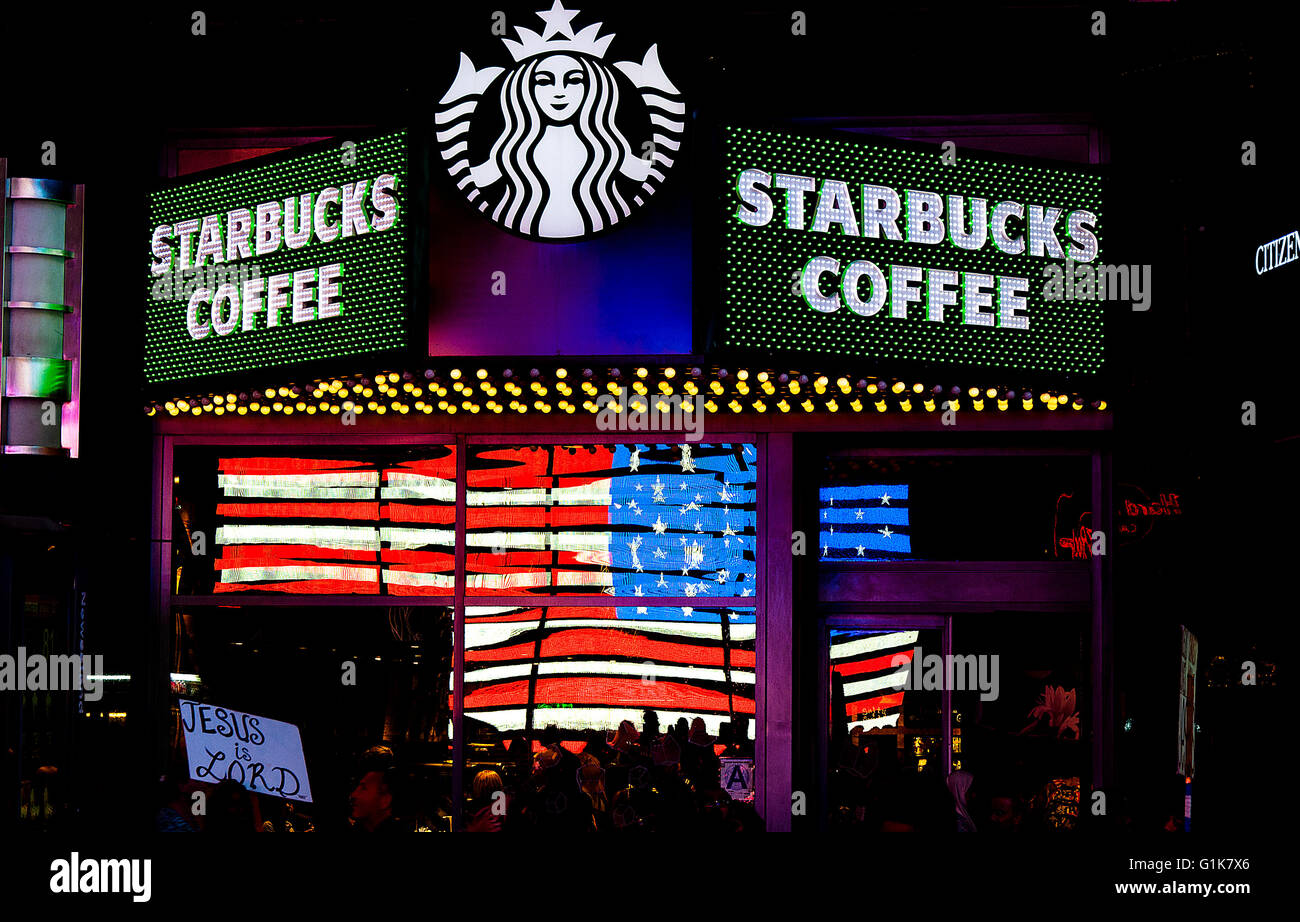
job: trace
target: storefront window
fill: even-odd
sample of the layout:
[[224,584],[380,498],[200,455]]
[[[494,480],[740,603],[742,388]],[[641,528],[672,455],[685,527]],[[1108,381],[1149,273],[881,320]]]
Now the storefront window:
[[[293,807],[295,816],[321,830],[348,826],[348,795],[373,746],[387,746],[404,775],[401,815],[407,826],[445,829],[456,815],[471,830],[559,827],[606,830],[755,827],[756,615],[757,522],[756,446],[743,444],[469,446],[464,509],[466,596],[463,714],[465,762],[456,765],[451,742],[456,723],[452,617],[456,568],[456,449],[452,446],[347,450],[179,448],[175,463],[178,654],[173,675],[176,700],[202,701],[299,726],[315,801]],[[310,606],[306,596],[355,595],[445,595],[447,607]],[[243,606],[192,608],[183,597],[213,593],[250,598]],[[285,608],[265,598],[270,593],[305,596]],[[465,803],[451,803],[455,770],[460,770]],[[178,721],[172,753],[181,765],[186,754]],[[532,594],[552,597],[540,607],[520,603]],[[350,662],[357,667],[351,684],[337,674]],[[283,820],[283,803],[258,804]]]
[[819,493],[820,559],[825,564],[911,560],[971,561],[1004,560],[1040,561],[1085,558],[1090,531],[1088,459],[1081,457],[969,457],[866,457],[834,456],[827,458]]
[[830,827],[867,832],[937,828],[943,804],[942,784],[948,767],[944,758],[943,704],[942,691],[920,681],[915,657],[942,653],[941,629],[889,630],[831,628],[830,633],[830,736],[827,791]]
[[[466,824],[471,829],[705,829],[752,822],[755,723],[756,621],[754,608],[619,606],[606,607],[472,607],[467,610],[464,707],[468,757]],[[501,814],[492,813],[495,792],[504,791]]]
[[349,800],[372,761],[366,752],[379,745],[392,752],[391,810],[404,829],[450,830],[451,826],[452,610],[441,606],[383,608],[328,606],[311,608],[208,608],[180,611],[174,615],[176,643],[172,684],[171,778],[189,778],[179,701],[195,701],[291,724],[298,728],[312,799],[305,804],[258,793],[229,805],[213,783],[188,782],[184,793],[193,797],[191,789],[204,791],[209,811],[191,822],[236,831],[260,828],[267,821],[296,830],[345,831],[357,817]]
[[259,593],[426,595],[454,594],[455,496],[456,457],[454,446],[423,446],[418,449],[333,451],[177,449],[175,462],[174,573],[176,594]]
[[685,444],[678,445],[618,444],[577,446],[470,447],[467,474],[467,595],[474,596],[577,594],[623,597],[750,597],[756,593],[756,449],[752,444]]
[[988,690],[958,689],[952,695],[954,746],[953,769],[969,772],[973,778],[972,804],[977,827],[1006,832],[1017,826],[1027,830],[1076,829],[1080,803],[1080,782],[1087,770],[1086,713],[1089,693],[1085,671],[1086,627],[1080,616],[1001,613],[953,620],[954,651],[990,665],[989,674],[997,679]]

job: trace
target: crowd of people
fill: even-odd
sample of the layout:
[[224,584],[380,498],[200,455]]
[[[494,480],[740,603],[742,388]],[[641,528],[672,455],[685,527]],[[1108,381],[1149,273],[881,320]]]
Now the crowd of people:
[[498,768],[483,768],[474,775],[465,816],[465,828],[476,833],[544,829],[579,831],[761,831],[763,824],[750,799],[733,799],[722,786],[721,758],[753,756],[738,740],[716,744],[700,717],[688,724],[684,717],[661,733],[656,712],[647,710],[641,731],[626,720],[612,733],[589,731],[579,751],[563,744],[557,727],[547,727],[536,752],[524,734],[516,735],[507,751],[512,759]]
[[[547,726],[536,740],[523,732],[497,744],[496,759],[472,767],[461,809],[461,829],[472,832],[593,831],[738,832],[763,831],[763,822],[749,797],[733,798],[722,784],[723,758],[752,759],[752,749],[729,732],[719,742],[707,733],[703,720],[680,720],[662,732],[655,712],[647,710],[641,730],[624,720],[614,732],[590,731],[579,741],[564,738],[556,726]],[[903,766],[892,736],[875,737],[858,731],[835,749],[828,779],[829,825],[833,830],[871,832],[1027,832],[1077,829],[1081,802],[1080,778],[1067,772],[1050,772],[1030,787],[1013,784],[1004,773],[989,772],[987,784],[968,771],[924,772]],[[356,783],[346,801],[347,815],[332,816],[328,808],[255,795],[233,780],[210,786],[184,780],[183,770],[161,780],[154,828],[159,831],[252,832],[352,832],[452,831],[454,807],[448,794],[440,794],[429,803],[418,803],[392,749],[374,745],[363,754],[353,774]],[[1121,827],[1180,830],[1176,817],[1160,817],[1161,824],[1133,821],[1120,803]]]
[[[625,720],[614,732],[589,731],[579,743],[563,738],[557,726],[547,726],[536,743],[522,732],[503,742],[502,758],[474,771],[462,810],[462,829],[473,832],[545,830],[594,831],[762,831],[763,824],[749,797],[734,798],[722,787],[722,757],[752,758],[752,748],[727,733],[720,743],[707,733],[702,719],[680,720],[662,732],[656,712],[646,710],[642,729]],[[445,795],[431,804],[418,804],[391,748],[375,745],[361,756],[345,822],[315,822],[295,802],[255,795],[233,780],[210,786],[184,780],[182,767],[161,780],[154,826],[157,831],[252,832],[352,831],[356,832],[451,831],[453,806]],[[318,814],[328,821],[328,809]]]

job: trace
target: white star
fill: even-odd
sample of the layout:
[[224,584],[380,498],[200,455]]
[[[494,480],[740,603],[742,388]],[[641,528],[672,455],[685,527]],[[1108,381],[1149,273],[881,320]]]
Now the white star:
[[544,41],[557,32],[569,38],[574,38],[571,21],[580,11],[576,10],[568,10],[562,6],[560,0],[554,0],[552,8],[548,11],[537,11],[536,15],[546,23],[542,37]]
[[724,483],[723,489],[719,491],[719,501],[726,503],[731,501],[732,495],[728,490],[729,484]]
[[639,469],[639,456],[640,448],[632,452],[629,462],[629,472],[637,472]]
[[702,494],[696,493],[694,499],[695,502],[698,503],[702,502],[703,498]]
[[661,548],[654,548],[653,554],[656,559],[663,559],[667,556],[665,551]]
[[634,594],[636,597],[640,597],[644,596],[643,588],[641,584],[637,583],[634,588]]
[[884,529],[878,530],[880,534],[881,534],[887,538],[891,537],[893,533],[889,530],[887,524]]
[[725,536],[734,536],[738,533],[733,529],[731,527],[728,521],[727,522],[722,533]]
[[684,491],[688,489],[688,484],[684,481],[680,483],[679,490]]
[[638,483],[634,485],[634,489],[638,492],[642,492],[643,490],[643,485]]
[[889,500],[891,498],[887,492],[882,494],[881,501],[882,505],[889,505]]
[[856,519],[861,520],[864,514],[864,510],[860,509],[855,511]]
[[682,609],[683,616],[688,618],[692,617],[693,608],[684,606]]
[[662,520],[661,515],[657,515],[656,521],[653,523],[652,528],[656,534],[664,534],[668,526]]
[[708,589],[704,582],[700,582],[696,584],[697,592],[702,593],[707,593]]
[[663,494],[664,485],[657,474],[655,483],[651,485],[653,493],[652,502],[657,503],[664,503],[665,501]]
[[828,500],[828,504],[833,507],[834,503],[834,498],[832,497]]
[[752,590],[749,588],[744,588],[741,593],[741,597],[747,597],[750,595]]
[[648,613],[647,607],[643,606],[638,606],[636,609],[637,614],[644,615]]
[[739,614],[733,612],[728,614],[731,620],[739,620]]
[[692,458],[692,451],[689,444],[682,444],[682,456],[680,461],[683,473],[690,472],[694,472],[696,468],[694,460]]
[[689,597],[695,597],[697,593],[696,584],[692,583],[688,583],[684,588],[685,594]]
[[859,544],[856,548],[857,552],[857,556],[864,556],[865,549],[864,545]]
[[829,550],[829,546],[824,544],[823,549],[823,556],[828,556]]
[[730,574],[728,570],[724,568],[718,571],[718,575],[716,581],[720,584],[725,583]]
[[702,528],[701,521],[697,519],[695,523],[694,531],[698,533],[702,533]]
[[658,580],[656,583],[656,587],[661,588],[666,587],[667,585],[663,572],[661,572]]

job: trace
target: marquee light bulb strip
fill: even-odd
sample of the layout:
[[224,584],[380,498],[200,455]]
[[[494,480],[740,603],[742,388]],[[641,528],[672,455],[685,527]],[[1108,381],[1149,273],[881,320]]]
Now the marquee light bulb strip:
[[934,413],[972,411],[979,413],[1079,411],[1106,412],[1105,399],[1052,389],[1023,388],[999,384],[967,387],[897,378],[883,379],[852,374],[773,369],[731,371],[722,367],[639,367],[626,372],[619,368],[433,368],[320,378],[246,390],[183,395],[144,405],[147,416],[304,415],[458,415],[596,414],[602,412],[668,412],[676,403],[684,413],[782,414]]

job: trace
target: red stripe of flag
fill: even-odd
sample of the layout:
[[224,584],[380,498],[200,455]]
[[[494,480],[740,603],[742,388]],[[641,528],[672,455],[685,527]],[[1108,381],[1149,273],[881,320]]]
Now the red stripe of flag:
[[846,702],[846,714],[851,718],[867,714],[872,711],[889,709],[901,706],[903,702],[903,691],[891,694]]
[[[832,668],[835,673],[846,676],[856,675],[867,673],[893,670],[912,660],[915,651],[911,648],[892,654],[862,660],[836,664]],[[896,666],[895,657],[899,660]]]
[[410,585],[390,583],[386,585],[388,594],[395,596],[445,596],[450,599],[454,597],[454,591],[449,587],[445,587],[422,585]]
[[299,580],[288,582],[243,584],[245,583],[217,583],[214,588],[217,593],[248,591],[271,591],[289,593],[320,594],[378,594],[378,583],[327,579],[325,580]]
[[[551,609],[550,620],[565,619],[617,620],[615,608],[606,607],[568,607]],[[473,609],[468,610],[467,623],[490,623],[538,620],[541,608],[530,608],[511,613],[481,616],[473,615]]]
[[[729,712],[729,696],[725,693],[662,680],[647,684],[639,678],[626,678],[599,676],[537,678],[533,700],[535,704],[564,704],[663,709],[725,713]],[[527,707],[529,696],[529,682],[525,680],[489,686],[467,693],[464,700],[465,708]],[[730,699],[737,713],[755,714],[755,703],[751,700],[734,696]]]
[[437,524],[455,524],[455,508],[453,504],[419,505],[407,503],[387,502],[382,509],[382,517],[390,521]]
[[323,503],[298,502],[278,503],[265,502],[247,503],[218,503],[217,515],[232,517],[286,518],[290,517],[374,520],[379,516],[379,503],[357,501],[353,502]]
[[381,561],[394,564],[409,564],[414,566],[402,567],[393,566],[393,569],[414,569],[418,566],[428,568],[432,571],[437,572],[448,571],[454,567],[454,554],[445,552],[414,550],[403,550],[386,548],[381,551]]
[[385,482],[389,481],[387,476],[392,472],[416,473],[425,476],[454,480],[457,468],[455,451],[454,447],[449,447],[448,454],[440,458],[415,460],[403,462],[393,467],[385,469],[383,473]]
[[220,458],[218,464],[220,472],[236,474],[306,474],[322,472],[343,471],[369,466],[369,462],[361,461],[274,457],[248,457],[244,458]]
[[[620,656],[667,664],[685,664],[721,666],[723,662],[722,647],[655,639],[616,629],[576,628],[560,630],[542,640],[541,659],[570,656],[615,657]],[[466,649],[465,662],[485,662],[533,659],[536,646],[532,641],[507,647],[480,650]],[[732,649],[731,665],[737,668],[754,667],[756,660],[754,651]]]

